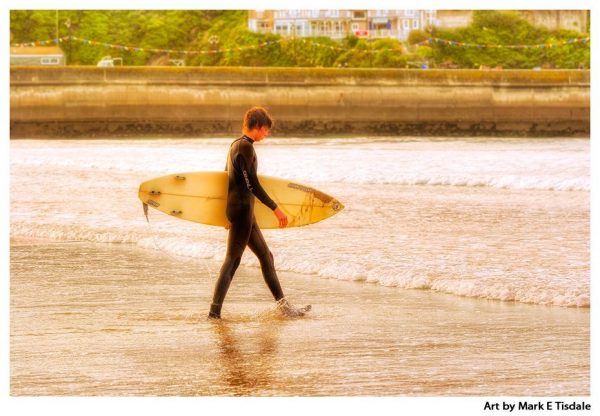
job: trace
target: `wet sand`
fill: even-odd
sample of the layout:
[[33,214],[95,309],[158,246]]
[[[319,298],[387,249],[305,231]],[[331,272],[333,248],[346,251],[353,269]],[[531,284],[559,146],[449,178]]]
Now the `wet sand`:
[[582,396],[590,394],[589,309],[546,306],[468,298],[420,290],[406,290],[361,282],[348,282],[298,274],[280,273],[281,282],[291,302],[313,304],[311,315],[300,320],[279,317],[258,268],[239,268],[227,298],[221,323],[205,320],[219,263],[204,261],[190,261],[132,245],[12,240],[11,245],[10,392],[12,396],[78,395],[127,396],[149,395],[168,396],[361,396]]

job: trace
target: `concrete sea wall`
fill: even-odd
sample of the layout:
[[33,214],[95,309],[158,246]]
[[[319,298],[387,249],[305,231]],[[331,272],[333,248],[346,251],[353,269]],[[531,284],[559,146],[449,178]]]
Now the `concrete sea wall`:
[[269,109],[276,121],[274,136],[340,135],[541,136],[588,136],[590,131],[590,71],[557,70],[545,71],[516,70],[494,71],[466,70],[341,69],[325,68],[221,68],[123,67],[107,68],[85,67],[11,67],[10,88],[10,138],[89,137],[131,137],[135,136],[194,137],[239,134],[243,113],[249,106],[260,105]]

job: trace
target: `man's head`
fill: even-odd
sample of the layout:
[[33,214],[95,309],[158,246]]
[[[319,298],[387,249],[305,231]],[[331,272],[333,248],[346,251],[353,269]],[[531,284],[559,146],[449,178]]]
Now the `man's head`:
[[260,141],[267,136],[273,124],[273,121],[267,111],[261,107],[254,107],[245,112],[243,123],[243,132],[252,138],[256,141]]

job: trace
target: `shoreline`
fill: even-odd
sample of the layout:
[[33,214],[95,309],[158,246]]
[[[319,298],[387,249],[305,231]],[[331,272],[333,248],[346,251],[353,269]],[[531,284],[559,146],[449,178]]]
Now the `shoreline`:
[[[10,236],[9,249],[27,246],[72,244],[94,245],[123,246],[129,249],[140,250],[146,251],[149,254],[158,254],[171,260],[196,267],[201,264],[204,269],[209,262],[216,275],[221,264],[215,260],[189,257],[172,254],[158,248],[139,247],[136,243],[108,242],[99,241],[95,242],[84,240],[56,240],[46,237]],[[399,287],[395,285],[383,285],[379,282],[366,280],[340,280],[330,277],[285,270],[277,270],[277,274],[289,274],[308,279],[314,278],[320,280],[334,280],[342,283],[362,285],[371,285],[391,290],[404,291],[413,291],[461,298],[471,300],[476,300],[488,302],[496,302],[506,304],[527,305],[541,307],[590,310],[591,305],[559,305],[548,303],[539,303],[515,300],[506,300],[479,296],[479,297],[441,291],[434,288],[421,288]],[[243,263],[238,267],[245,270],[245,273],[260,273],[260,267],[245,265]],[[244,252],[244,256],[249,256],[248,252]]]
[[[469,142],[477,142],[496,141],[501,142],[521,140],[567,140],[571,139],[580,140],[585,139],[590,141],[590,135],[555,135],[541,136],[478,135],[466,137],[459,135],[434,135],[428,136],[420,135],[403,135],[397,136],[389,135],[339,134],[334,133],[326,134],[321,134],[317,137],[309,133],[305,135],[299,134],[284,136],[269,137],[270,142],[303,139],[314,141],[335,139],[350,140],[362,139],[371,142],[385,142],[389,141],[398,142],[450,142],[454,141]],[[148,135],[142,136],[138,135],[126,136],[79,136],[57,137],[11,137],[8,141],[42,141],[46,140],[87,141],[140,141],[181,140],[206,140],[210,139],[223,140],[230,140],[236,136],[236,132],[230,133],[218,133],[193,136],[170,136]]]
[[294,304],[312,303],[313,311],[304,319],[287,320],[278,316],[258,268],[240,266],[223,307],[223,320],[215,325],[205,319],[217,269],[202,260],[183,263],[172,256],[124,244],[43,242],[38,239],[11,238],[11,395],[107,395],[258,396],[291,395],[307,396],[342,395],[460,396],[477,395],[551,395],[558,396],[589,395],[589,308],[568,308],[463,297],[426,290],[397,290],[387,287],[283,272],[279,273],[285,293]]

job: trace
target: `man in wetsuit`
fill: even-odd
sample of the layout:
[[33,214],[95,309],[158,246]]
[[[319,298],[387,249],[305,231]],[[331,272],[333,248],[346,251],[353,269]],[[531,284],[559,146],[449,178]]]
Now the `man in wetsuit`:
[[254,209],[255,197],[272,210],[279,223],[279,227],[283,228],[287,226],[288,220],[286,215],[269,196],[262,187],[257,176],[257,160],[253,145],[263,140],[268,134],[273,123],[267,111],[260,107],[253,107],[245,113],[243,125],[243,136],[233,142],[229,151],[226,167],[229,178],[229,183],[226,215],[230,223],[227,227],[229,231],[226,256],[217,281],[215,287],[213,299],[208,317],[212,319],[220,319],[222,304],[246,246],[248,246],[259,259],[263,276],[266,283],[278,304],[279,309],[287,316],[300,316],[304,314],[304,310],[292,306],[285,298],[275,270],[273,257],[266,243],[254,216]]

